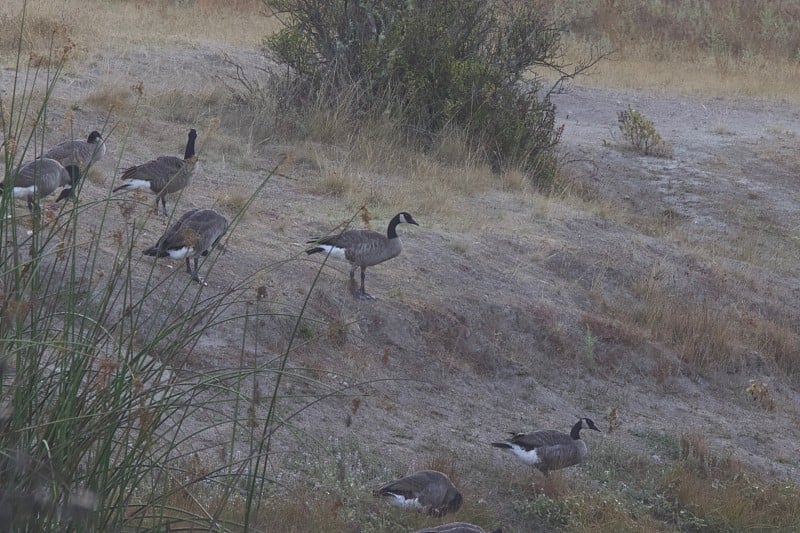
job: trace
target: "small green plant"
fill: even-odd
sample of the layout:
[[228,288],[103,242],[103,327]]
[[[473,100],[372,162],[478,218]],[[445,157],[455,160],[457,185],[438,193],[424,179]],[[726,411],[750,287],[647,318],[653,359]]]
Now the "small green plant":
[[542,495],[531,501],[514,502],[514,507],[516,511],[529,519],[535,520],[543,525],[553,528],[562,528],[568,525],[571,519],[573,513],[569,500],[552,499]]
[[656,130],[654,124],[641,113],[629,106],[627,110],[619,111],[618,116],[619,128],[622,133],[624,139],[630,142],[636,150],[646,155],[653,155],[659,157],[672,157],[672,149],[671,144],[664,140]]

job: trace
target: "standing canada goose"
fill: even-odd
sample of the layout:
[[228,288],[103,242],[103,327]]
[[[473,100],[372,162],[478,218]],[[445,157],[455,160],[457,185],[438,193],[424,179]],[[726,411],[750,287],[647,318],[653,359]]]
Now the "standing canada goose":
[[[26,198],[29,211],[33,212],[35,203],[40,199],[49,195],[59,187],[65,187],[56,201],[72,196],[74,186],[80,177],[80,170],[75,166],[64,167],[58,161],[47,158],[39,158],[22,164],[12,178],[12,184],[13,198]],[[0,182],[0,195],[5,191],[6,184]]]
[[317,245],[313,248],[306,250],[307,254],[325,252],[348,261],[353,265],[350,271],[351,282],[354,283],[355,270],[360,267],[361,271],[361,284],[359,294],[359,298],[363,300],[375,298],[364,291],[365,271],[367,267],[379,264],[397,256],[401,253],[402,247],[396,228],[398,224],[403,223],[418,225],[408,212],[400,212],[392,218],[389,223],[386,235],[370,230],[349,230],[333,236],[306,241]]
[[103,158],[106,152],[106,147],[101,134],[97,131],[92,131],[86,140],[82,139],[69,140],[60,143],[44,153],[42,157],[57,160],[64,166],[75,166],[84,169]]
[[509,449],[522,460],[534,466],[544,474],[548,475],[550,471],[560,469],[580,463],[587,458],[588,452],[584,441],[579,438],[581,429],[599,430],[590,418],[580,418],[568,434],[555,430],[541,430],[528,433],[514,433],[510,439],[500,442],[493,442],[492,446]]
[[431,470],[426,470],[383,484],[374,491],[374,495],[388,498],[390,504],[400,507],[409,507],[416,508],[430,514],[440,516],[444,514],[457,511],[462,505],[462,495],[446,475],[440,472]]
[[[470,523],[462,522],[453,522],[423,529],[416,532],[416,533],[490,533],[484,529],[479,526]],[[498,528],[489,532],[491,533],[502,533],[502,528]]]
[[116,192],[122,190],[130,190],[140,188],[145,189],[157,195],[155,209],[158,213],[158,204],[161,200],[164,215],[167,216],[165,198],[166,194],[175,193],[188,185],[197,168],[197,159],[195,153],[195,141],[197,137],[196,129],[190,129],[183,159],[175,156],[162,156],[142,164],[130,167],[123,171],[121,179],[128,182],[112,190]]
[[[211,250],[218,242],[227,230],[228,223],[227,219],[215,211],[208,209],[192,209],[184,214],[179,220],[170,227],[154,246],[143,251],[143,254],[158,257],[170,257],[174,259],[185,258],[187,271],[196,282],[203,283],[203,279],[198,276],[198,257],[208,255]],[[190,266],[190,258],[194,258],[194,270]]]

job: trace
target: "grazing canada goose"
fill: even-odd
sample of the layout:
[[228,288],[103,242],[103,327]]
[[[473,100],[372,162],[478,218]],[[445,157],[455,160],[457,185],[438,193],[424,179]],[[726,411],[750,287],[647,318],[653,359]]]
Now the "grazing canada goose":
[[92,131],[86,140],[80,139],[70,140],[60,143],[44,153],[42,157],[56,160],[66,167],[72,165],[84,169],[103,158],[106,152],[106,147],[101,134],[97,131]]
[[155,209],[158,213],[158,204],[161,200],[164,215],[167,216],[165,198],[166,194],[175,193],[188,185],[197,168],[197,159],[195,153],[195,141],[197,137],[196,129],[190,129],[183,159],[175,156],[162,156],[142,164],[130,167],[123,171],[121,179],[128,182],[112,190],[116,192],[122,190],[145,189],[157,195]]
[[[59,187],[65,187],[56,201],[72,196],[72,188],[77,182],[80,177],[80,170],[75,166],[64,167],[58,161],[47,158],[39,158],[31,161],[24,163],[12,177],[12,184],[13,198],[26,198],[29,211],[33,212],[35,203],[40,199],[49,195]],[[2,183],[0,187],[0,195],[4,192],[6,184]]]
[[325,252],[348,261],[352,264],[350,275],[351,281],[354,282],[355,270],[360,267],[361,271],[361,284],[359,294],[359,299],[375,299],[365,291],[364,285],[366,268],[381,263],[399,255],[403,249],[396,228],[398,224],[403,223],[418,225],[408,212],[400,212],[392,218],[389,223],[386,235],[370,230],[349,230],[333,236],[306,241],[309,245],[313,242],[316,246],[305,251],[309,254]]
[[502,442],[493,442],[492,446],[509,449],[522,460],[534,466],[546,476],[551,470],[555,470],[578,464],[587,458],[588,452],[585,443],[580,438],[581,429],[599,430],[590,418],[580,418],[572,428],[569,434],[555,430],[541,430],[528,433],[522,433],[512,434],[511,438]]
[[[416,532],[417,533],[489,533],[484,529],[474,524],[463,522],[453,522],[423,529]],[[502,528],[498,528],[489,532],[491,533],[502,533]]]
[[[203,279],[198,276],[198,256],[207,256],[211,250],[226,232],[228,224],[227,219],[215,211],[208,209],[192,209],[186,213],[175,223],[170,227],[154,246],[143,251],[143,254],[158,257],[164,257],[168,256],[174,259],[185,258],[187,272],[191,275],[193,280],[203,283]],[[190,268],[190,258],[194,258],[194,269]]]
[[462,496],[447,476],[441,472],[430,470],[424,470],[402,478],[386,483],[375,490],[374,495],[388,498],[390,504],[400,507],[409,507],[416,508],[429,514],[440,516],[444,514],[457,511],[462,506]]

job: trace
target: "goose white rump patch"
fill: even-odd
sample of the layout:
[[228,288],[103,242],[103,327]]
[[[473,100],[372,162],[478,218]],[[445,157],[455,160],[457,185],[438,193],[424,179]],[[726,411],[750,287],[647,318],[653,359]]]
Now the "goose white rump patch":
[[513,452],[517,456],[524,461],[534,465],[539,463],[540,459],[538,456],[536,449],[534,449],[529,451],[516,444],[510,443],[511,447],[510,448]]
[[36,187],[37,186],[33,185],[28,187],[13,187],[13,197],[18,198],[27,198],[31,195],[35,195]]
[[170,257],[174,259],[182,259],[186,257],[190,257],[194,255],[194,248],[185,246],[178,249],[168,249],[167,252]]
[[388,499],[388,503],[395,506],[405,508],[413,508],[422,509],[422,506],[417,498],[409,499],[401,495],[392,493],[387,493],[387,495],[392,497]]
[[342,259],[346,259],[345,254],[345,249],[343,248],[325,244],[319,244],[319,248],[323,249],[325,253],[329,253],[331,256],[336,257]]
[[151,182],[146,180],[137,179],[133,179],[126,182],[123,186],[127,189],[138,189],[136,188],[151,189]]

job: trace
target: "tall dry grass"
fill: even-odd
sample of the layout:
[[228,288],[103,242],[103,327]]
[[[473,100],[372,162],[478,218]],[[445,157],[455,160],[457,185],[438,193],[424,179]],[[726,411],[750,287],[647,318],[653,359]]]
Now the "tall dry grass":
[[610,61],[601,62],[591,73],[591,83],[609,86],[652,89],[675,89],[694,94],[714,94],[788,99],[797,102],[800,98],[796,90],[800,75],[800,3],[795,0],[779,2],[764,0],[741,2],[736,0],[698,1],[667,0],[656,2],[642,2],[635,0],[592,0],[581,2],[558,0],[552,4],[553,13],[562,13],[569,22],[570,32],[566,40],[569,55],[583,54],[589,45],[599,44],[606,50],[613,51]]
[[[110,1],[78,0],[6,0],[0,4],[0,22],[4,30],[0,34],[0,61],[8,63],[16,57],[18,32],[22,31],[23,55],[31,53],[46,54],[52,38],[69,39],[78,46],[77,59],[93,58],[111,51],[124,51],[139,47],[146,48],[171,44],[212,43],[257,48],[263,37],[275,28],[275,19],[262,16],[263,4],[260,0],[198,0],[194,2],[177,2],[169,0]],[[27,22],[22,26],[23,10]]]

